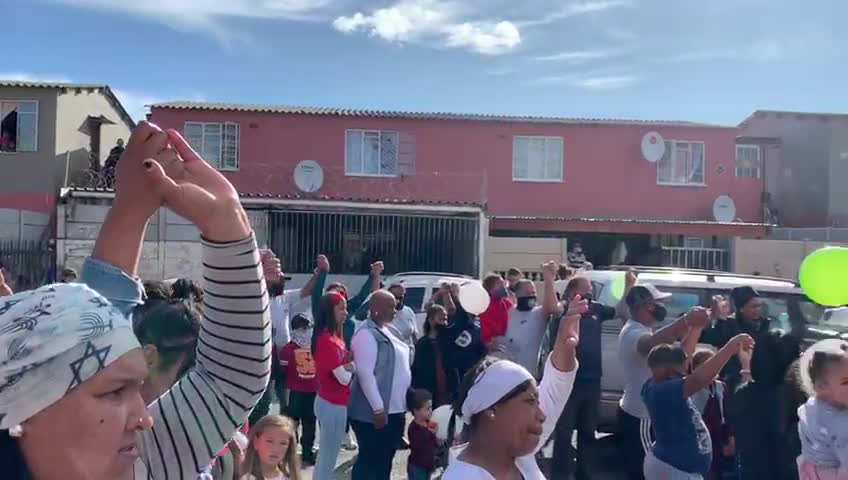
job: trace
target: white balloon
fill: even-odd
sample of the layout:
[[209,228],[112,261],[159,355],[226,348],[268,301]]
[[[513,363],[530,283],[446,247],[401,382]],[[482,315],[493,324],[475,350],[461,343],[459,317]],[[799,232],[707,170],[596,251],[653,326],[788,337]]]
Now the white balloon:
[[470,282],[461,286],[459,290],[459,300],[461,305],[464,310],[471,314],[478,315],[486,311],[490,302],[490,297],[482,285],[476,282]]
[[[441,440],[446,440],[448,435],[448,431],[450,419],[453,413],[452,407],[449,405],[444,405],[434,410],[431,418],[438,426],[436,436]],[[455,426],[455,438],[459,436],[464,425],[461,418],[457,418]]]
[[813,383],[809,373],[809,366],[815,352],[822,351],[839,352],[843,346],[848,342],[840,339],[825,339],[814,344],[804,351],[799,362],[800,375],[803,389],[810,395],[815,395]]

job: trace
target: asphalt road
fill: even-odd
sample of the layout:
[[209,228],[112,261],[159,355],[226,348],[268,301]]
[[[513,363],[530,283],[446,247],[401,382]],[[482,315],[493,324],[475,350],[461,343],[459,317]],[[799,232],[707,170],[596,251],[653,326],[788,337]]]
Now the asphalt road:
[[[612,436],[604,436],[599,439],[599,456],[597,464],[597,472],[592,475],[592,480],[624,480],[626,476],[617,468],[621,462],[615,450]],[[342,450],[337,461],[336,478],[346,480],[351,478],[351,471],[356,455],[355,451]],[[396,454],[392,476],[392,480],[407,480],[406,466],[408,451],[401,451]],[[312,480],[312,467],[303,470],[305,480]],[[547,460],[542,462],[543,470],[547,471],[550,462]],[[559,478],[555,479],[548,475],[550,480],[569,480]]]

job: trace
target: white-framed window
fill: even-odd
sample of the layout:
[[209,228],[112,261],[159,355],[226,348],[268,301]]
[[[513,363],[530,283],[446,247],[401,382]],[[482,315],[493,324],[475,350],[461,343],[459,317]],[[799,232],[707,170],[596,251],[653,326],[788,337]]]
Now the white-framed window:
[[559,182],[563,180],[564,146],[564,139],[560,137],[522,136],[515,136],[513,144],[513,181]]
[[37,151],[38,101],[12,101],[0,100],[0,153],[33,152]]
[[741,144],[736,146],[736,153],[735,157],[736,167],[736,177],[760,178],[760,167],[761,163],[760,154],[760,147],[757,145],[747,145]]
[[663,185],[705,185],[705,147],[703,142],[681,141],[668,140],[664,142],[666,147],[664,156],[657,162],[657,183]]
[[345,159],[345,174],[351,176],[382,176],[393,177],[398,175],[399,139],[399,133],[395,131],[363,130],[346,130]]
[[184,129],[184,136],[189,143],[201,156],[209,164],[220,170],[239,170],[239,124],[231,122],[185,122]]
[[705,248],[705,243],[704,238],[700,237],[690,237],[686,236],[684,240],[684,247],[686,248],[701,249]]

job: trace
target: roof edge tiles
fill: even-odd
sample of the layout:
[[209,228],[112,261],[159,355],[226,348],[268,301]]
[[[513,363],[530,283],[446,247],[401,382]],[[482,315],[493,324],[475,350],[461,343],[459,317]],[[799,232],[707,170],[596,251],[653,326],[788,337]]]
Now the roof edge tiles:
[[664,121],[608,118],[579,118],[532,116],[481,114],[438,112],[421,112],[378,110],[291,106],[201,102],[189,101],[172,101],[150,104],[151,109],[226,111],[299,115],[357,117],[386,118],[416,120],[443,120],[466,121],[571,124],[587,124],[667,127],[712,128],[735,129],[735,126],[731,126],[685,121]]

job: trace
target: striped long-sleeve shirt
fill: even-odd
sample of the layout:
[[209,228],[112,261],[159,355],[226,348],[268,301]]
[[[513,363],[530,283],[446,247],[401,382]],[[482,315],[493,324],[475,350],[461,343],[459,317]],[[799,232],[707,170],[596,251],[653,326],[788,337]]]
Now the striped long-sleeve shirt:
[[223,244],[203,240],[203,285],[204,293],[203,316],[197,350],[197,366],[148,408],[155,420],[152,430],[140,433],[141,456],[135,466],[134,479],[194,479],[204,469],[244,422],[266,388],[270,372],[271,348],[271,331],[267,294],[255,240],[252,236],[242,241]]

